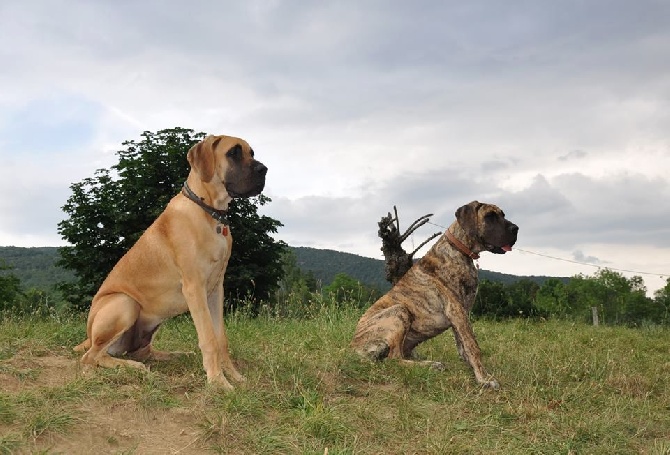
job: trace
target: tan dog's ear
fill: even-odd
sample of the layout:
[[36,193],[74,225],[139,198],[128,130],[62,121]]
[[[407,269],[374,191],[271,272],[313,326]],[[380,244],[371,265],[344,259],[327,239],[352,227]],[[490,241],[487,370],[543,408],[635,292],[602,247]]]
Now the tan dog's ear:
[[202,181],[207,182],[211,181],[214,175],[216,162],[214,151],[216,147],[221,139],[221,137],[208,136],[190,149],[187,155],[187,159],[192,169],[196,171]]
[[459,224],[466,232],[470,237],[477,237],[477,212],[482,204],[475,200],[468,204],[462,206],[454,213]]

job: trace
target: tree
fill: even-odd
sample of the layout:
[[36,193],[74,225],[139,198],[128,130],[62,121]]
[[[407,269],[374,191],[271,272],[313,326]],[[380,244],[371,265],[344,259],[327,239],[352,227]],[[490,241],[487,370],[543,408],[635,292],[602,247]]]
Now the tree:
[[473,315],[496,318],[500,316],[503,308],[508,300],[505,285],[501,282],[484,279],[479,281],[475,303],[471,311]]
[[646,290],[642,277],[636,276],[629,279],[617,272],[609,269],[601,269],[592,278],[579,275],[572,278],[566,288],[568,296],[568,300],[573,316],[587,321],[591,319],[591,307],[597,307],[600,314],[601,322],[614,325],[621,324],[635,325],[645,322],[661,322],[663,315],[662,308],[646,296]]
[[276,291],[283,273],[282,264],[282,257],[288,246],[284,242],[274,240],[268,233],[277,233],[277,228],[281,226],[280,222],[269,217],[259,215],[257,211],[259,207],[271,202],[270,198],[261,194],[252,200],[246,199],[235,199],[230,207],[229,216],[234,241],[232,254],[229,262],[224,284],[228,309],[232,308],[243,302],[252,306],[252,312],[256,315],[261,301],[268,300]]
[[323,294],[339,302],[348,300],[358,303],[358,305],[363,307],[376,300],[380,294],[376,289],[369,287],[345,273],[338,273],[330,284],[323,288]]
[[11,267],[4,264],[4,262],[0,262],[0,311],[8,311],[15,312],[20,306],[20,300],[22,296],[21,285],[20,279],[10,272]]
[[543,316],[547,313],[535,305],[535,300],[540,288],[536,282],[528,279],[521,279],[512,283],[508,284],[497,281],[482,279],[479,283],[476,302],[471,312],[477,316],[481,316],[498,319],[520,317],[525,318]]
[[654,295],[654,301],[658,307],[661,314],[661,322],[666,324],[670,324],[670,278],[668,278],[664,287],[656,291]]
[[533,317],[544,316],[547,314],[542,311],[535,305],[536,297],[541,287],[535,282],[527,278],[523,278],[513,283],[506,286],[507,299],[507,310],[504,316],[515,317]]
[[542,284],[535,297],[535,304],[539,311],[551,317],[564,318],[570,314],[570,309],[568,301],[566,286],[560,279],[554,278],[549,278]]
[[[76,279],[75,283],[62,283],[59,287],[67,301],[80,310],[87,308],[91,299],[111,269],[162,211],[172,197],[179,192],[189,172],[186,156],[189,149],[206,135],[189,129],[176,128],[144,133],[140,142],[132,140],[123,142],[124,148],[116,153],[120,161],[109,169],[98,169],[93,176],[71,185],[72,194],[62,209],[69,217],[58,224],[58,232],[71,246],[60,248],[59,265],[74,272]],[[225,280],[225,289],[228,306],[234,305],[241,297],[251,302],[266,299],[274,292],[281,274],[280,260],[285,244],[270,237],[282,225],[279,221],[258,214],[257,208],[271,201],[268,197],[262,195],[251,199],[235,199],[229,206],[229,218],[234,240],[234,245]]]
[[304,272],[299,268],[295,253],[287,248],[282,257],[282,268],[283,270],[282,277],[279,283],[279,288],[276,295],[277,303],[281,303],[287,301],[291,297],[302,303],[306,303],[312,295],[318,288],[318,284],[316,279],[311,271]]

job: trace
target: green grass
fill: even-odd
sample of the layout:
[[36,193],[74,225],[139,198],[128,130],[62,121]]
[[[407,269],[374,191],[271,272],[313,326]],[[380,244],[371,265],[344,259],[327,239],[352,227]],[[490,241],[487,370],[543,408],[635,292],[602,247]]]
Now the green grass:
[[[11,320],[0,323],[0,453],[52,451],[58,453],[97,451],[108,453],[283,453],[334,454],[417,453],[427,454],[534,453],[629,453],[670,454],[670,330],[663,328],[594,327],[562,321],[533,322],[522,320],[504,322],[476,321],[475,328],[487,368],[502,384],[498,392],[478,388],[469,369],[458,357],[450,332],[419,346],[420,356],[447,363],[446,372],[406,366],[394,362],[370,363],[360,360],[347,348],[360,310],[333,310],[326,307],[302,320],[265,316],[254,319],[236,314],[226,320],[232,355],[248,381],[230,394],[206,386],[199,353],[163,363],[152,362],[148,373],[128,369],[81,371],[70,348],[84,338],[84,318],[53,320]],[[197,352],[197,335],[188,316],[167,322],[158,333],[155,344],[161,349]],[[50,368],[44,360],[53,357],[69,361],[69,367]]]

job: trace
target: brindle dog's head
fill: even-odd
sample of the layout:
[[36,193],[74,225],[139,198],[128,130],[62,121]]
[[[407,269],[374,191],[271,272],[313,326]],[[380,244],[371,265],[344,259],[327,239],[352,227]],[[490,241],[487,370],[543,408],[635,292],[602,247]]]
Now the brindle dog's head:
[[222,186],[230,197],[252,197],[261,193],[265,184],[265,178],[268,168],[254,158],[254,152],[246,141],[242,139],[228,136],[208,136],[189,150],[187,157],[192,169],[196,171],[203,182]]
[[503,211],[495,205],[474,201],[457,209],[456,214],[456,218],[459,224],[470,238],[473,241],[484,251],[488,251],[498,254],[502,254],[511,250],[517,239],[518,226],[506,219]]

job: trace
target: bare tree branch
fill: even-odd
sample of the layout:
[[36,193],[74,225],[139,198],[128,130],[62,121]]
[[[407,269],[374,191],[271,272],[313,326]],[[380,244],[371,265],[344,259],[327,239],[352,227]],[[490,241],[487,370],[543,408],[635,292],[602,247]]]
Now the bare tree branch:
[[408,254],[402,247],[402,243],[415,231],[420,227],[427,223],[431,214],[424,215],[413,222],[407,230],[401,236],[400,229],[399,218],[396,205],[394,211],[395,216],[392,216],[390,212],[380,220],[378,234],[382,241],[382,251],[385,257],[385,276],[386,280],[394,284],[412,267],[414,254],[422,247],[431,240],[440,235],[440,233],[434,234],[422,243],[412,253]]

